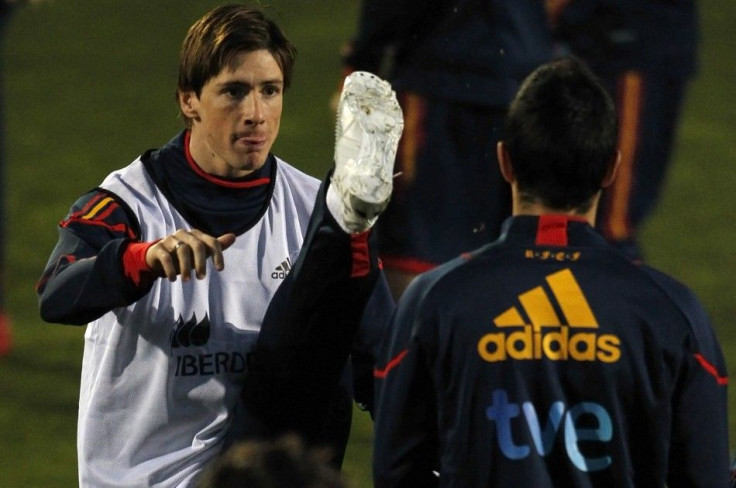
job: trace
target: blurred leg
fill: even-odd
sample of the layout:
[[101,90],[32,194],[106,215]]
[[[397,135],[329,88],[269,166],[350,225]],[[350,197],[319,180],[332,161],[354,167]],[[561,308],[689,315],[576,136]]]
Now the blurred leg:
[[631,71],[605,81],[616,101],[619,115],[619,146],[622,157],[617,177],[612,186],[604,192],[599,211],[599,227],[606,239],[617,247],[632,260],[642,260],[643,256],[638,241],[638,231],[656,207],[666,180],[682,106],[686,80],[659,76]]

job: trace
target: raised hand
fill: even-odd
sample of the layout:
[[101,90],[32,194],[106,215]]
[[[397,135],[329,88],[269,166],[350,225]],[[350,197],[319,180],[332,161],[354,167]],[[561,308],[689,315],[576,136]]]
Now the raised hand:
[[160,240],[149,248],[145,257],[147,265],[153,270],[168,278],[172,283],[180,275],[183,282],[189,281],[193,270],[198,280],[206,276],[206,259],[211,256],[216,271],[221,271],[224,267],[223,251],[235,242],[235,234],[229,233],[214,237],[200,231],[180,229]]

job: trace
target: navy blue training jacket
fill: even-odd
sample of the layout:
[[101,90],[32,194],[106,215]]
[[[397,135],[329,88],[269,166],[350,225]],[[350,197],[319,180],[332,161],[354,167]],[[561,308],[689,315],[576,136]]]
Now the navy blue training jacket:
[[514,217],[506,221],[500,240],[418,277],[403,296],[384,341],[375,374],[378,380],[374,470],[376,487],[664,487],[726,487],[730,476],[727,425],[726,368],[719,344],[704,311],[691,290],[658,271],[629,262],[605,242],[587,223],[562,216]]

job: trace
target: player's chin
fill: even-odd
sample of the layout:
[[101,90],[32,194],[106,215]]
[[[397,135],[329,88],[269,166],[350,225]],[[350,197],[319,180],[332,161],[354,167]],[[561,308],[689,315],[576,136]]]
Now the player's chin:
[[239,163],[238,165],[241,170],[250,172],[255,171],[263,167],[267,160],[269,153],[267,152],[262,152],[250,152],[246,154],[241,154],[238,159]]

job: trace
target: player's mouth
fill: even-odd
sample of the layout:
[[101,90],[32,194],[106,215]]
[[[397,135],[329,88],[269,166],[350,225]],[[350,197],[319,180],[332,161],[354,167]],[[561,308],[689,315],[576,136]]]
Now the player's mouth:
[[234,137],[234,144],[243,148],[249,151],[258,151],[262,150],[267,147],[268,139],[265,135],[239,135],[235,134]]

